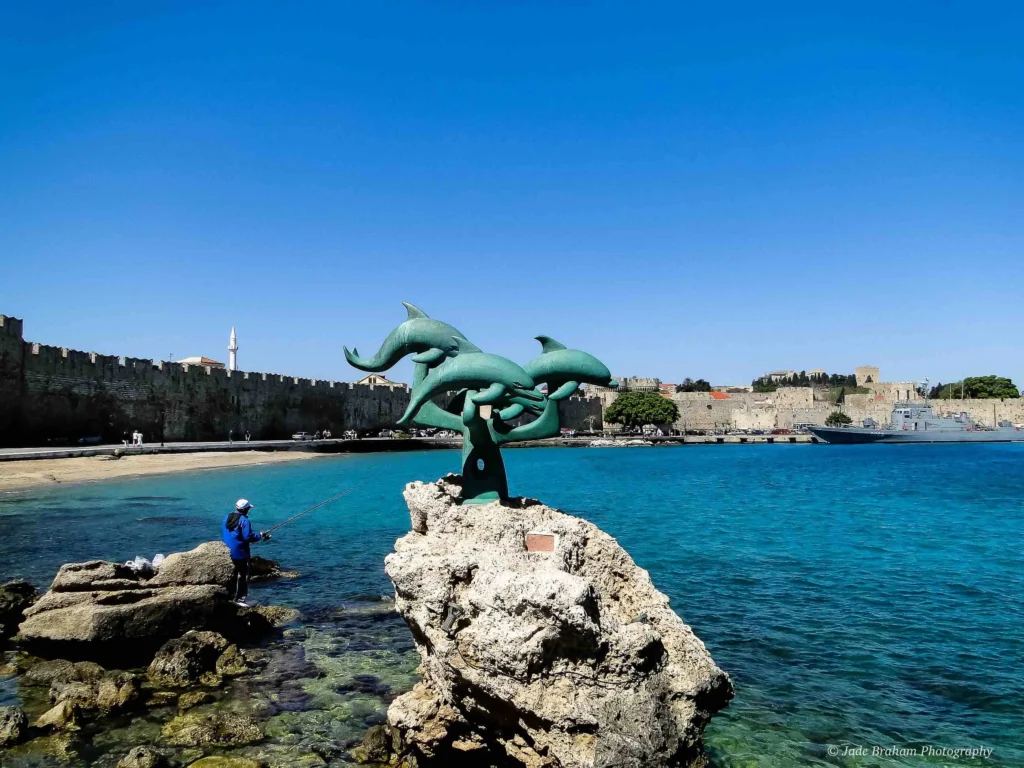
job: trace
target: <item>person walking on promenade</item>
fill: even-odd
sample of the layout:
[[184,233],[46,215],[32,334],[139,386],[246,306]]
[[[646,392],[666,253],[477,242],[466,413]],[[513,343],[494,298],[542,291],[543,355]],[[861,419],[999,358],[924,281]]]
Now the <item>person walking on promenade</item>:
[[246,431],[245,435],[245,439],[246,443],[249,443],[251,439],[251,435],[249,431]]
[[268,541],[272,538],[268,532],[253,532],[247,513],[254,507],[247,499],[241,498],[236,503],[235,510],[225,517],[222,526],[222,540],[228,547],[234,568],[229,592],[238,606],[247,607],[246,601],[251,561],[250,546],[251,542]]

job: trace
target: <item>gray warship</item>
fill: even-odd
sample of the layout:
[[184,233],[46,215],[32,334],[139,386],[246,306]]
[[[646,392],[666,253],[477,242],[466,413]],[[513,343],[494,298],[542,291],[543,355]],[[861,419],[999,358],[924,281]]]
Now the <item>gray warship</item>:
[[1001,421],[996,428],[979,426],[965,413],[949,416],[936,416],[929,402],[898,403],[892,412],[890,424],[879,426],[871,419],[865,419],[861,427],[808,427],[812,434],[829,444],[908,443],[967,443],[1024,442],[1024,432],[1007,421]]

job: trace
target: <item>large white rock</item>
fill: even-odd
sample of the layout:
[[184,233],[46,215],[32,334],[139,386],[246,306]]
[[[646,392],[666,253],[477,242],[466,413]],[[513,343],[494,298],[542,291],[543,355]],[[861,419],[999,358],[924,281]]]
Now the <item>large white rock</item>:
[[[401,734],[405,749],[422,764],[454,764],[478,751],[479,763],[511,760],[532,768],[600,768],[604,766],[704,766],[703,731],[711,716],[727,704],[734,693],[728,675],[717,667],[703,644],[671,608],[667,599],[613,538],[590,523],[527,499],[473,506],[459,505],[460,477],[450,476],[433,484],[411,483],[404,492],[415,530],[399,540],[384,565],[396,588],[396,607],[410,627],[422,660],[423,683],[391,704],[388,723]],[[531,530],[555,535],[553,552],[527,551],[526,539]]]

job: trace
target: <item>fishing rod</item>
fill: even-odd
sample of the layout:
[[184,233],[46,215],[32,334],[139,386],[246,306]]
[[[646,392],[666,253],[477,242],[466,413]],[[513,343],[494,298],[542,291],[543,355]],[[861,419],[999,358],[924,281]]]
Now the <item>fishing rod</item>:
[[264,531],[264,533],[270,533],[317,509],[335,501],[340,498],[349,494],[367,484],[368,480],[363,482],[311,507]]

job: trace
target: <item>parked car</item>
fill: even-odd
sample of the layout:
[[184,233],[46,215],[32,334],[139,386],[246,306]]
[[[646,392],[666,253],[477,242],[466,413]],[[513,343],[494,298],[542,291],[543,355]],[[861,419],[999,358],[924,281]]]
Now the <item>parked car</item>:
[[773,435],[788,435],[793,433],[790,429],[778,428],[772,430],[771,433]]
[[313,435],[307,432],[301,431],[303,432],[298,432],[292,435],[292,439],[298,441],[309,441],[313,439]]

